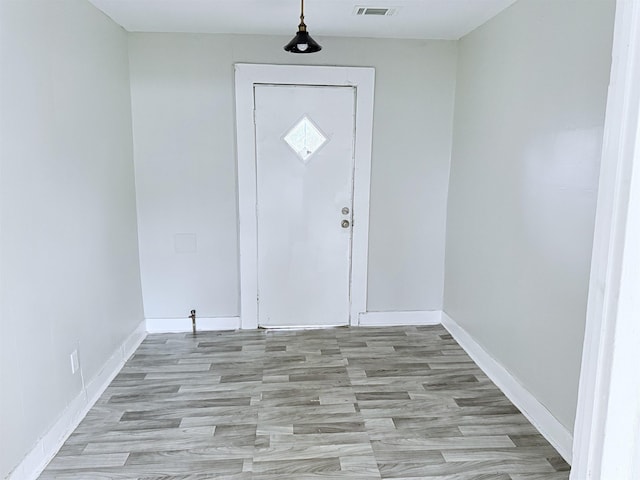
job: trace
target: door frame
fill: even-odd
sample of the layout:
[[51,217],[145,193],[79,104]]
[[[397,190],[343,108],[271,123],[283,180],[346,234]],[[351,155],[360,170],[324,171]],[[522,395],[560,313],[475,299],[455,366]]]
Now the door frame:
[[256,158],[254,112],[254,86],[258,84],[332,86],[350,86],[355,88],[355,111],[354,172],[350,297],[350,325],[357,325],[360,313],[366,312],[370,179],[373,130],[373,114],[375,69],[370,67],[345,67],[286,65],[244,64],[235,64],[236,130],[239,236],[240,310],[240,329],[258,329],[258,290],[257,225]]
[[640,437],[637,432],[640,421],[640,404],[637,399],[640,388],[640,371],[637,367],[637,354],[640,337],[638,318],[640,275],[638,264],[640,257],[640,132],[640,35],[640,2],[617,0],[613,41],[611,72],[604,129],[604,140],[600,175],[581,371],[574,434],[571,480],[637,479],[640,474],[640,460],[636,454],[640,449]]

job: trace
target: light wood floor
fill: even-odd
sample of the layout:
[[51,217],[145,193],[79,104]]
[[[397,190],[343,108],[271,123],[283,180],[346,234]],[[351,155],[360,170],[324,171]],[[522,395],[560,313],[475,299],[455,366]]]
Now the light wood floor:
[[39,478],[46,479],[262,479],[329,479],[548,480],[567,480],[570,467],[440,326],[421,327],[350,328],[304,331],[247,331],[149,335]]

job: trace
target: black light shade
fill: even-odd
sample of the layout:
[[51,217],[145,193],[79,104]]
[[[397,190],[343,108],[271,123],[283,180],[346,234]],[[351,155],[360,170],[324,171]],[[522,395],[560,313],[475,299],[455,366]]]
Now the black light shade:
[[304,31],[298,31],[296,35],[283,49],[287,51],[293,53],[312,53],[320,51],[322,48],[316,41],[312,39],[308,32]]
[[298,31],[294,38],[284,47],[284,50],[293,53],[312,53],[320,51],[323,48],[308,34],[306,25],[304,22],[304,0],[301,0],[301,8],[300,23],[298,27]]

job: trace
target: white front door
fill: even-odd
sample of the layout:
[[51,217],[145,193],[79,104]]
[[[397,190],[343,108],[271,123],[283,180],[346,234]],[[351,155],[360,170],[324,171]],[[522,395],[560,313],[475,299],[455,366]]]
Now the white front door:
[[265,327],[349,325],[351,252],[354,156],[354,121],[355,89],[350,87],[279,85],[255,85],[255,112],[258,266],[258,324]]

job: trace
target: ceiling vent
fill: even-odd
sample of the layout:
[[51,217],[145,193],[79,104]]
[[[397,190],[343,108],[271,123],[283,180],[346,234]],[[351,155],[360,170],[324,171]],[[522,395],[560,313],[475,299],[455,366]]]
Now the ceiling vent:
[[358,16],[391,16],[397,13],[398,8],[377,7],[357,6],[354,10],[354,14]]

